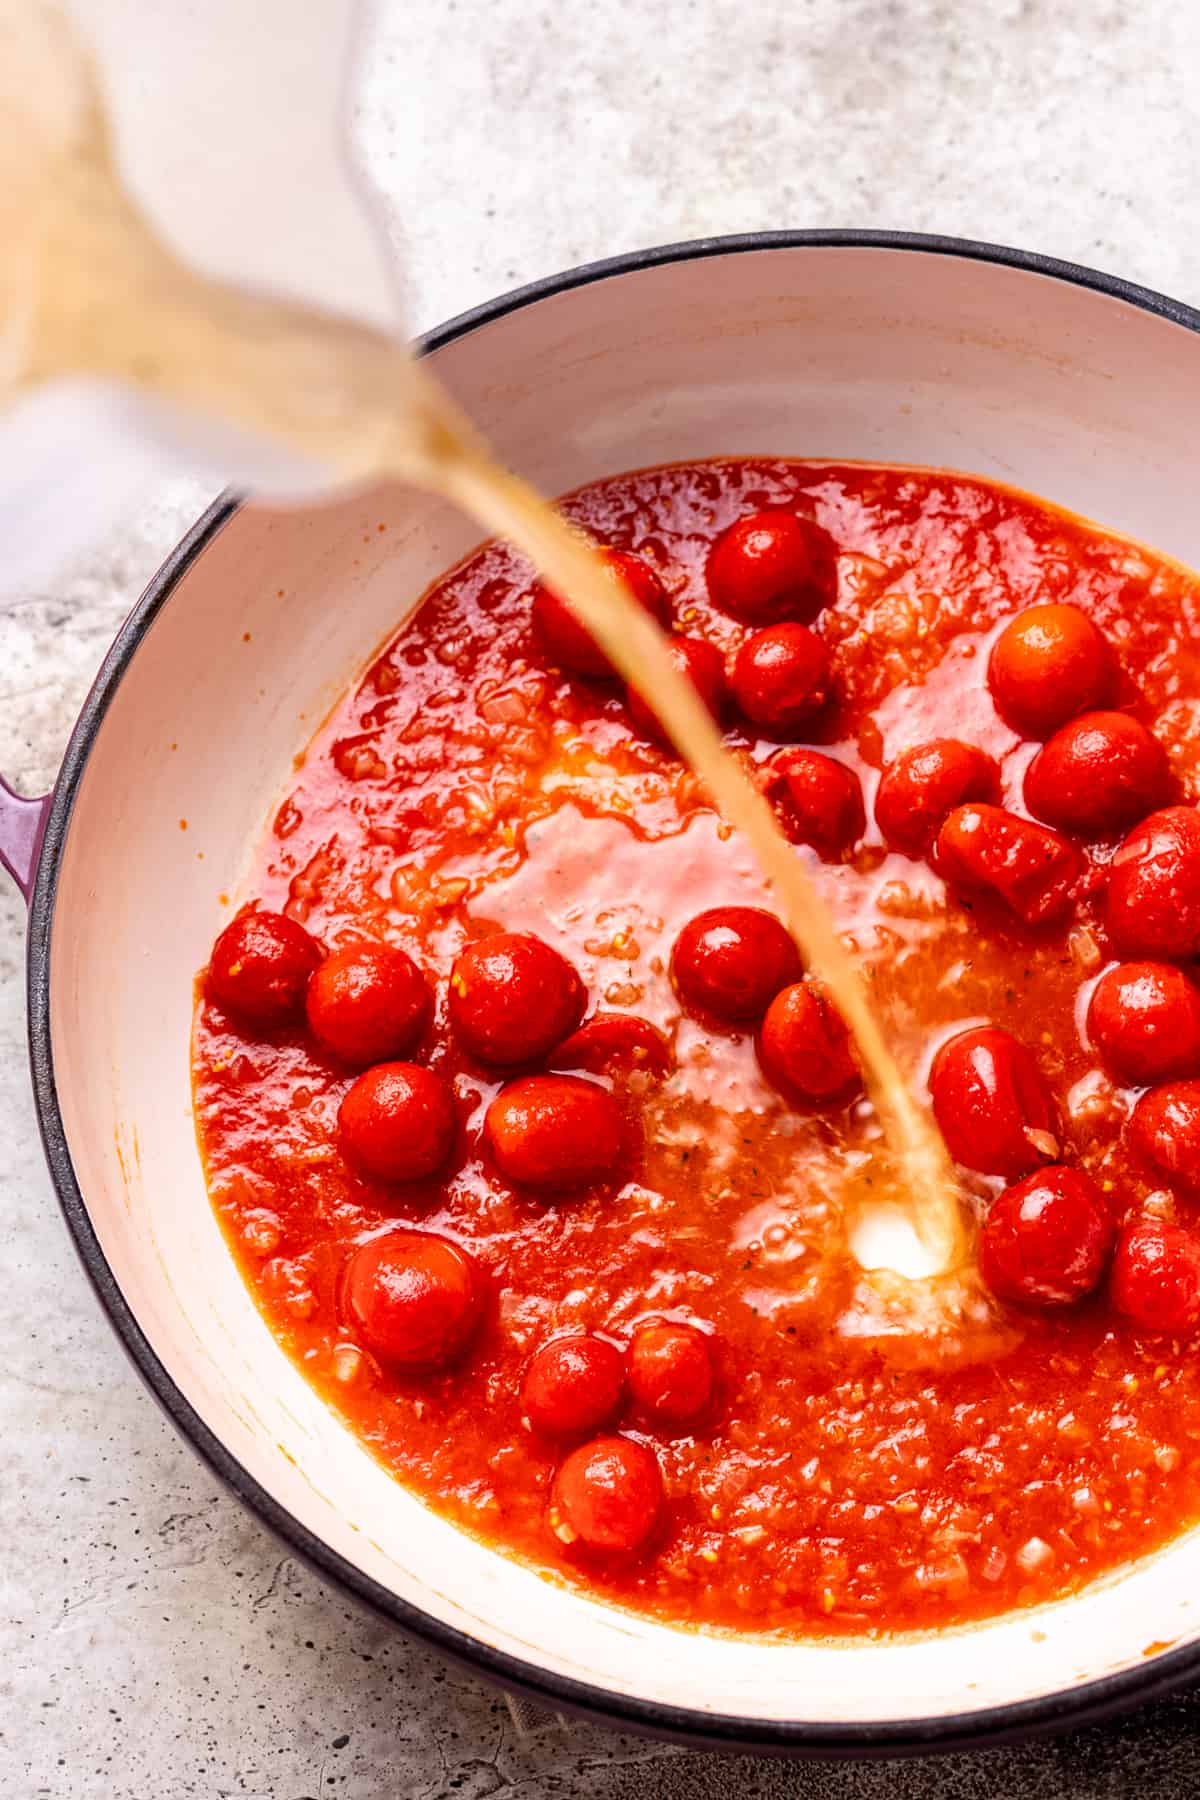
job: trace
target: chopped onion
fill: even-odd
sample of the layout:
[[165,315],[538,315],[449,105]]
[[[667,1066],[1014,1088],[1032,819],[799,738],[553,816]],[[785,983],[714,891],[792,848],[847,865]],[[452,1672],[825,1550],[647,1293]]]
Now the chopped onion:
[[1034,1535],[1024,1543],[1016,1553],[1016,1561],[1019,1568],[1026,1574],[1034,1574],[1047,1568],[1055,1561],[1055,1553],[1051,1545],[1041,1538]]

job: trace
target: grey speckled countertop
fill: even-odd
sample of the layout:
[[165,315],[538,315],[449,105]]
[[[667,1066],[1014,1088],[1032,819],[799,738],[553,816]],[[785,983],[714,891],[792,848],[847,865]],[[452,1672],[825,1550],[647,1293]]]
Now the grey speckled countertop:
[[[525,0],[394,0],[362,109],[362,138],[370,164],[403,213],[414,320],[424,326],[512,285],[591,257],[705,233],[783,226],[885,226],[939,231],[1015,243],[1098,265],[1199,303],[1200,13],[1169,0],[763,0],[696,0],[659,9],[628,0],[551,6]],[[497,1695],[343,1606],[247,1518],[163,1422],[116,1347],[67,1245],[37,1142],[23,1047],[22,913],[7,885],[0,897],[0,1084],[7,1302],[0,1312],[0,1785],[13,1800],[168,1800],[239,1795],[264,1800],[418,1800],[587,1795],[597,1800],[682,1796],[1012,1797],[1200,1794],[1200,1698],[1161,1703],[1126,1723],[1035,1746],[905,1765],[797,1765],[688,1754],[582,1725],[521,1737]],[[9,598],[0,612],[0,769],[29,793],[48,785],[90,678],[124,611],[207,497],[197,486],[163,475],[139,510],[58,590]]]

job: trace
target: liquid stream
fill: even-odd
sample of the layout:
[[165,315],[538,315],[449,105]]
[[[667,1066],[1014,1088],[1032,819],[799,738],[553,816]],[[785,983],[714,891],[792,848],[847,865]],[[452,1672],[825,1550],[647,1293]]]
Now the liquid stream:
[[[400,342],[346,320],[225,287],[190,270],[158,239],[122,187],[112,156],[103,108],[87,62],[59,17],[12,6],[0,9],[0,236],[6,256],[0,336],[0,397],[61,376],[100,376],[279,441],[349,485],[397,477],[459,505],[490,534],[505,537],[564,596],[625,678],[655,697],[655,714],[725,820],[748,841],[810,973],[822,984],[854,1036],[868,1091],[884,1133],[880,1187],[890,1196],[877,1221],[871,1271],[862,1329],[901,1337],[951,1332],[989,1338],[993,1322],[971,1266],[967,1213],[942,1140],[898,1067],[856,964],[761,792],[725,747],[705,707],[671,661],[663,631],[607,575],[586,542],[521,479],[500,464],[434,377]],[[919,1239],[917,1258],[895,1230],[898,1221]]]

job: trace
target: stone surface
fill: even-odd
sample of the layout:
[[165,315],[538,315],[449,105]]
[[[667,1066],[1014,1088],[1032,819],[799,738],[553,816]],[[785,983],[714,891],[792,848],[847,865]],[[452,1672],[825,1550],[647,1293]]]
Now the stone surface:
[[[651,9],[633,0],[570,8],[527,0],[399,0],[385,12],[357,124],[369,164],[392,199],[418,328],[504,289],[587,258],[693,235],[782,226],[905,226],[1017,243],[1109,268],[1200,302],[1200,253],[1193,184],[1200,134],[1193,87],[1200,33],[1195,10],[1160,0],[1100,7],[1087,0],[810,0],[757,8],[722,0]],[[0,897],[0,1098],[9,1303],[0,1313],[0,1783],[15,1800],[174,1800],[184,1796],[351,1800],[572,1796],[633,1800],[672,1796],[1044,1796],[1097,1800],[1152,1791],[1200,1793],[1200,1701],[1188,1696],[1152,1707],[1129,1722],[1040,1745],[903,1765],[806,1766],[688,1754],[583,1725],[520,1735],[500,1697],[346,1608],[254,1525],[162,1421],[116,1347],[68,1247],[38,1147],[24,1056],[21,911],[7,885]],[[27,792],[48,785],[87,685],[124,611],[208,496],[165,473],[139,511],[51,591],[8,597],[0,611],[0,768]]]

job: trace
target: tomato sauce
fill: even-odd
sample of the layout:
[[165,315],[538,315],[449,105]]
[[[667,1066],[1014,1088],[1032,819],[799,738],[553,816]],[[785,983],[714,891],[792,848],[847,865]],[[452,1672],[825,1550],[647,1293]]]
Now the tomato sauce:
[[[811,1108],[765,1077],[754,1046],[759,1017],[713,1017],[671,981],[675,940],[708,907],[770,907],[747,853],[614,681],[561,673],[533,625],[530,572],[506,548],[487,544],[439,582],[310,743],[266,833],[247,892],[336,953],[367,939],[403,950],[429,979],[431,1004],[408,992],[405,1056],[449,1085],[454,1119],[429,1156],[438,1173],[381,1182],[342,1152],[338,1108],[359,1076],[301,1018],[248,1021],[224,1002],[246,959],[217,956],[198,997],[194,1045],[196,1119],[213,1205],[257,1304],[309,1381],[400,1481],[466,1530],[558,1578],[673,1621],[829,1637],[944,1626],[1057,1597],[1163,1542],[1200,1516],[1200,1370],[1190,1338],[1200,1306],[1186,1137],[1200,1144],[1200,1090],[1143,1101],[1127,1070],[1164,1064],[1154,1022],[1180,1004],[1167,979],[1115,995],[1143,1032],[1121,1074],[1099,1056],[1086,1022],[1099,978],[1117,960],[1158,953],[1115,943],[1105,896],[1114,852],[1152,806],[1189,807],[1200,787],[1200,583],[1172,563],[1028,497],[964,475],[789,461],[719,461],[618,475],[568,497],[564,510],[600,542],[636,554],[657,575],[675,631],[716,647],[734,683],[721,705],[729,744],[761,770],[783,747],[822,751],[857,777],[856,802],[835,830],[793,833],[864,964],[897,1054],[923,1093],[936,1054],[962,1030],[986,1026],[985,1129],[963,1128],[964,1188],[997,1235],[985,1258],[1011,1330],[946,1355],[889,1330],[870,1279],[846,1249],[847,1213],[869,1188],[878,1127],[840,1074]],[[574,965],[586,993],[562,986],[558,1036],[598,1010],[645,1021],[643,1051],[622,1071],[543,1054],[515,1070],[478,1061],[455,1035],[448,978],[459,952],[497,932],[531,934]],[[828,534],[837,569],[793,646],[804,680],[782,699],[769,646],[737,656],[764,621],[765,572],[741,616],[713,605],[705,566],[717,537],[759,509],[784,509]],[[1029,820],[1024,778],[1054,720],[1028,716],[1049,688],[1073,711],[1106,707],[1147,728],[1167,756],[1122,725],[1096,740],[1130,767],[1120,826],[1095,825],[1088,743],[1055,740],[1029,790],[1083,829],[1047,833],[1054,885],[1015,893],[963,876],[997,806]],[[617,1168],[590,1157],[610,1115],[586,1096],[571,1150],[589,1181],[571,1195],[539,1188],[535,1125],[509,1090],[544,1069],[564,1069],[610,1093],[630,1131]],[[377,1239],[401,1225],[432,1234],[436,1306],[374,1354],[368,1310]],[[925,818],[891,779],[903,850],[887,849],[874,813],[881,771],[934,739],[967,745],[918,775],[942,810]],[[1037,1286],[1022,1248],[1014,1177],[1029,1181],[1064,1229],[1091,1234]],[[990,681],[996,637],[1015,614],[1065,603],[1079,612],[1057,651],[1010,640]],[[635,1523],[619,1546],[588,1481],[624,1481]],[[303,938],[265,949],[283,971],[270,1005],[311,979]],[[970,1127],[977,1061],[947,1078],[944,1105]],[[1031,695],[1023,656],[1061,653],[1062,672]],[[1162,1277],[1162,1226],[1189,1249]],[[776,804],[807,805],[798,777]],[[1106,646],[1093,667],[1086,620]]]

